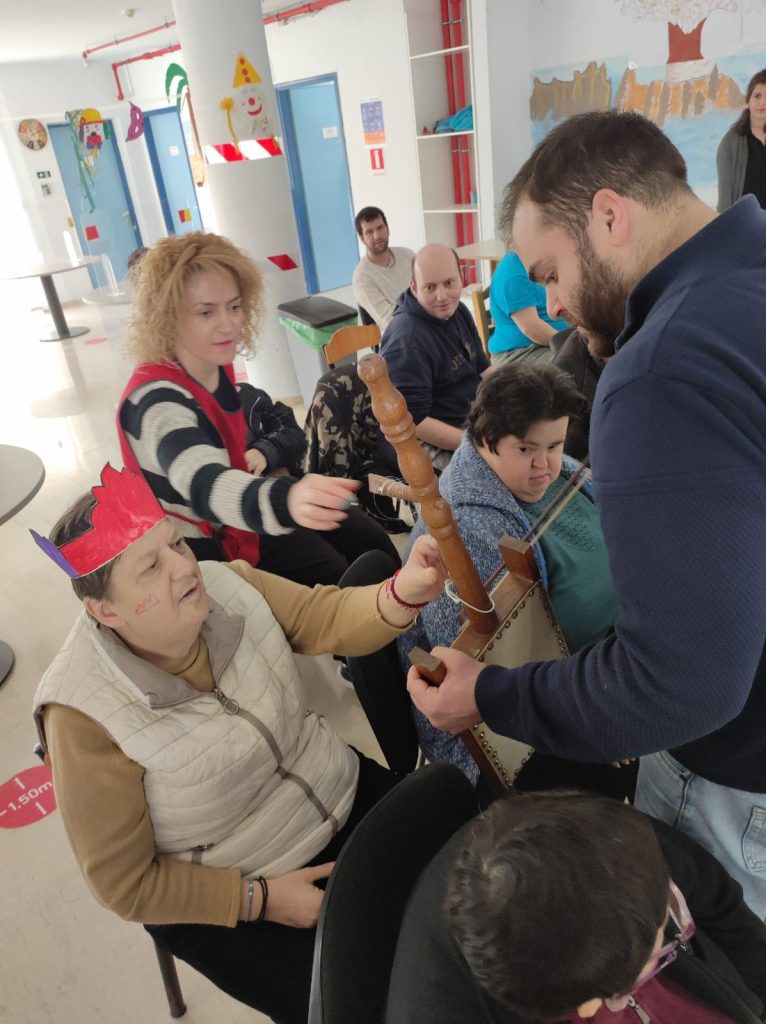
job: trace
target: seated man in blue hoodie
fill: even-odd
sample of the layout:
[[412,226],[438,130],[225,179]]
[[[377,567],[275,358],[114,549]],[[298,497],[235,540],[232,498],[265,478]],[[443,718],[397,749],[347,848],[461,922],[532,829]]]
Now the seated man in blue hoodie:
[[[416,434],[437,469],[444,469],[461,441],[463,425],[480,381],[491,369],[470,312],[461,302],[462,282],[457,254],[445,245],[431,244],[420,249],[413,259],[411,287],[399,297],[392,319],[382,337],[380,353],[386,360],[391,381],[404,397],[416,426]],[[381,454],[395,468],[397,464],[393,449],[381,437]]]

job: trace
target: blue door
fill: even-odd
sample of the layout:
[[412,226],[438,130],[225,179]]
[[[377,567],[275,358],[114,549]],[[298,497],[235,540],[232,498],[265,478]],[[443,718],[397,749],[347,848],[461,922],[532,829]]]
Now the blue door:
[[182,126],[176,106],[159,110],[144,112],[145,137],[161,203],[166,227],[169,234],[184,234],[190,231],[203,229]]
[[[47,126],[61,174],[71,213],[83,253],[87,255],[108,254],[117,281],[127,276],[127,258],[131,252],[142,244],[141,237],[111,122],[107,122],[109,132],[93,162],[94,171],[85,188],[81,179],[81,171],[72,131],[68,124]],[[93,286],[109,284],[100,263],[88,268]]]
[[359,256],[344,137],[335,74],[278,87],[277,91],[284,132],[284,141],[293,192],[293,198],[307,288],[311,294],[350,284]]

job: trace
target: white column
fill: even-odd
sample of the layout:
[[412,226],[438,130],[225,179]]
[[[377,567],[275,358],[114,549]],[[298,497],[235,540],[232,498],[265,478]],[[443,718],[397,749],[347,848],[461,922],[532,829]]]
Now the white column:
[[[276,94],[273,88],[260,1],[252,0],[172,0],[182,49],[179,61],[187,73],[200,142],[208,157],[206,181],[219,232],[255,259],[265,283],[266,312],[255,356],[246,362],[250,380],[276,397],[296,395],[299,389],[284,330],[277,320],[276,306],[283,302],[306,294],[302,269],[280,269],[269,257],[282,261],[285,256],[299,265],[300,257],[285,156],[266,154],[275,150],[269,139],[282,137]],[[237,144],[241,153],[253,158],[227,162],[226,156],[236,155]],[[212,147],[232,147],[223,155]]]

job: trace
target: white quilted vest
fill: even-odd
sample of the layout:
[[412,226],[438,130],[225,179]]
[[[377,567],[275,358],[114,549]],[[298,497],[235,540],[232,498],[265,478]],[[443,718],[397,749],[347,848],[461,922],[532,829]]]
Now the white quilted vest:
[[262,595],[223,564],[206,561],[201,566],[212,609],[202,628],[216,682],[216,692],[205,694],[132,654],[112,631],[99,626],[83,611],[35,694],[35,713],[42,736],[42,713],[47,703],[70,705],[100,724],[128,757],[144,767],[144,786],[158,853],[209,865],[274,876],[299,868],[319,853],[349,817],[358,779],[358,759],[323,718],[306,707],[295,659],[283,632]]

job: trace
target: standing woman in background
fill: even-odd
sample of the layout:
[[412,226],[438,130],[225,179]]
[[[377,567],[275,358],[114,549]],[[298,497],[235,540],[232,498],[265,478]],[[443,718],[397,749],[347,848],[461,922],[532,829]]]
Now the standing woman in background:
[[305,585],[336,584],[348,565],[368,549],[381,549],[399,565],[398,554],[382,528],[349,503],[358,485],[355,481],[310,474],[298,480],[288,475],[273,477],[254,476],[247,462],[248,426],[234,380],[232,364],[238,352],[253,353],[262,307],[263,283],[254,261],[219,235],[197,232],[161,239],[142,257],[128,345],[138,364],[119,402],[117,424],[124,465],[144,477],[166,513],[178,520],[182,535],[198,559],[231,561],[237,559]]
[[766,209],[766,69],[762,69],[753,76],[748,85],[745,98],[747,105],[736,122],[723,138],[717,151],[718,187],[718,213],[724,212],[745,194],[753,194],[762,208]]

